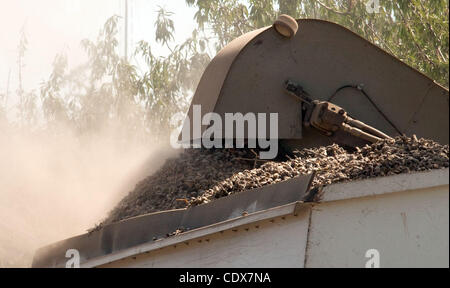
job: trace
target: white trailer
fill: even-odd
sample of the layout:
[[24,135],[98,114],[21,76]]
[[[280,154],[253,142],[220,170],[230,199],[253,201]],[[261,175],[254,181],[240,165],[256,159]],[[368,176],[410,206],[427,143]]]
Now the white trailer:
[[[308,179],[291,180],[270,186],[265,190],[242,193],[221,199],[189,209],[182,209],[140,216],[105,227],[100,231],[75,237],[43,248],[38,251],[33,262],[33,267],[62,267],[74,265],[74,255],[78,257],[80,267],[296,267],[449,267],[449,168],[423,172],[397,175],[329,185],[321,191],[321,200],[317,202],[292,201],[304,192]],[[160,237],[166,231],[175,232],[181,223],[195,228],[168,236]]]

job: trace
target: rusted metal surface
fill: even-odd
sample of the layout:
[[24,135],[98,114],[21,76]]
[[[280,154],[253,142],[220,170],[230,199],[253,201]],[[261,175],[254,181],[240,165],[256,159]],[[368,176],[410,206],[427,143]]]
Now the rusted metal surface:
[[80,254],[80,265],[96,258],[159,239],[167,237],[177,230],[191,230],[233,219],[261,211],[302,200],[306,196],[312,181],[312,174],[310,174],[275,184],[251,190],[221,198],[210,203],[189,208],[156,213],[140,216],[105,226],[101,230],[71,238],[42,248],[38,250],[33,261],[33,267],[64,267],[67,260],[65,256],[68,249],[77,249]]
[[[391,136],[396,136],[398,132],[430,138],[444,144],[449,142],[449,102],[448,90],[437,84],[431,79],[342,26],[322,20],[302,19],[298,21],[298,32],[290,39],[278,34],[273,27],[267,27],[244,35],[233,41],[216,56],[206,70],[199,84],[192,103],[202,105],[202,115],[214,111],[222,116],[226,113],[246,112],[261,113],[279,113],[279,138],[294,141],[298,139],[307,146],[322,145],[328,141],[322,136],[307,131],[302,127],[300,103],[283,93],[283,84],[288,78],[297,81],[317,100],[326,100],[333,94],[333,102],[346,110],[351,117],[362,121]],[[338,89],[347,86],[362,86],[364,93],[357,89]]]

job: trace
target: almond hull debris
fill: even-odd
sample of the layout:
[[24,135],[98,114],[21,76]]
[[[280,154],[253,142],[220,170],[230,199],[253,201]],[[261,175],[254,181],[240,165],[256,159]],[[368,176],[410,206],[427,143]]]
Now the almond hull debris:
[[[296,152],[294,156],[281,160],[262,162],[247,161],[255,157],[251,151],[244,149],[187,149],[177,158],[168,160],[159,171],[138,183],[133,191],[123,198],[111,212],[101,225],[107,224],[140,215],[159,211],[203,204],[231,194],[288,180],[297,176],[316,172],[312,188],[336,183],[383,176],[449,167],[449,150],[448,145],[442,145],[431,140],[412,138],[401,136],[394,139],[381,141],[350,152],[335,144],[328,146],[301,150]],[[259,163],[260,167],[254,167],[255,163]],[[187,201],[178,201],[183,198]]]

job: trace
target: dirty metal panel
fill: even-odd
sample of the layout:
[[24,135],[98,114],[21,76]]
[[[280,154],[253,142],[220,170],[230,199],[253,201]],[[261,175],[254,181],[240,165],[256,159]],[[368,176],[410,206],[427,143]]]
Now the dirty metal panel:
[[[437,84],[433,80],[344,27],[327,21],[308,19],[299,19],[298,24],[299,28],[297,34],[289,39],[280,35],[271,27],[245,36],[245,45],[225,47],[221,52],[226,54],[229,48],[233,53],[233,58],[228,65],[221,66],[211,63],[198,86],[194,103],[208,104],[208,109],[213,106],[209,101],[218,101],[214,105],[214,111],[223,117],[225,113],[265,113],[278,112],[278,139],[305,139],[302,129],[300,105],[283,91],[284,80],[291,79],[297,81],[314,99],[327,100],[337,89],[347,85],[363,85],[364,90],[373,102],[389,121],[379,115],[372,103],[366,99],[363,94],[351,89],[345,89],[339,92],[335,99],[340,106],[349,111],[354,118],[368,123],[392,136],[397,135],[397,130],[408,135],[415,134],[433,139],[444,144],[448,143],[448,129],[442,129],[446,124],[435,125],[437,123],[448,122],[448,90]],[[230,69],[219,82],[206,81],[211,69]],[[389,122],[393,123],[397,129],[393,129]],[[215,95],[219,90],[220,96]]]
[[303,268],[304,264],[309,223],[310,207],[305,205],[297,216],[276,217],[269,220],[258,220],[252,225],[246,225],[245,229],[237,229],[223,233],[213,233],[214,228],[210,228],[212,233],[207,236],[203,241],[190,239],[189,246],[171,245],[150,253],[141,253],[137,255],[116,260],[111,257],[111,262],[104,264],[99,263],[102,268],[209,268],[288,268]]
[[[316,205],[312,210],[306,257],[305,267],[312,268],[316,267],[325,268],[364,268],[370,258],[366,257],[368,250],[376,249],[379,254],[379,264],[381,268],[402,268],[449,267],[449,191],[448,184],[444,186],[426,187],[422,189],[405,190],[397,181],[388,181],[383,184],[397,190],[398,193],[392,193],[327,202]],[[361,188],[358,184],[352,187],[358,195]],[[350,187],[355,183],[349,183]]]
[[[383,132],[389,135],[396,135],[398,131],[388,123],[370,102],[359,90],[351,88],[347,88],[339,91],[335,94],[332,101],[333,103],[345,108],[347,113],[353,118],[360,120],[369,125],[376,128],[380,129],[384,129]],[[364,107],[365,112],[363,117],[360,111],[360,107]],[[353,105],[348,105],[350,101]],[[358,115],[358,119],[355,115]]]
[[256,212],[302,200],[306,197],[312,179],[312,175],[306,175],[297,177],[290,180],[284,181],[276,184],[250,190],[243,193],[234,194],[229,196],[218,199],[206,205],[200,205],[187,210],[181,224],[182,227],[191,229],[209,225],[242,216],[246,213],[250,214]]
[[80,255],[80,265],[94,258],[137,245],[151,241],[156,237],[160,238],[173,231],[173,227],[178,227],[185,211],[184,209],[175,210],[155,213],[136,217],[108,225],[97,231],[81,235],[61,241],[39,249],[34,257],[32,267],[64,267],[67,260],[64,255],[68,249],[75,249],[79,251]]
[[[448,139],[448,131],[422,127],[417,125],[410,129],[410,119],[420,110],[424,99],[431,89],[437,93],[449,93],[435,82],[344,27],[330,22],[304,19],[298,20],[299,29],[295,37],[287,40],[270,28],[257,35],[242,50],[235,60],[223,85],[215,111],[222,115],[228,112],[279,112],[279,139],[297,139],[302,136],[299,124],[300,114],[296,109],[296,101],[282,92],[282,83],[287,79],[297,80],[314,99],[326,100],[339,88],[345,85],[356,85],[363,84],[364,89],[376,105],[402,133],[408,132],[426,135],[435,140]],[[343,89],[335,99],[338,104],[351,112],[354,117],[392,135],[398,134],[393,128],[374,108],[361,92],[350,89]],[[424,126],[431,125],[443,117],[448,118],[448,105],[434,107],[436,114],[431,113],[427,116],[420,119]]]
[[[264,27],[245,34],[233,40],[216,55],[207,66],[200,80],[191,102],[191,105],[187,114],[190,118],[185,120],[185,126],[188,122],[193,127],[193,105],[201,105],[202,112],[202,116],[210,112],[213,112],[223,84],[228,74],[228,72],[235,59],[243,48],[251,40],[257,35],[269,27]],[[202,134],[207,127],[202,126]]]
[[192,230],[239,217],[248,212],[248,214],[299,201],[306,197],[313,178],[312,174],[298,177],[275,184],[247,191],[221,198],[209,203],[186,209],[181,209],[161,212],[144,215],[108,225],[97,231],[67,239],[42,248],[38,250],[33,260],[32,267],[64,267],[67,260],[65,256],[68,249],[77,249],[80,254],[80,265],[92,259],[163,238],[181,228]]
[[[232,66],[222,88],[218,101],[215,108],[215,112],[224,117],[225,113],[238,112],[243,114],[250,113],[278,113],[278,138],[283,139],[298,139],[302,137],[301,105],[296,98],[284,92],[284,82],[289,79],[298,80],[304,79],[296,76],[306,67],[297,64],[292,52],[296,49],[297,43],[293,39],[287,39],[276,32],[272,27],[257,35],[248,45],[244,47]],[[266,135],[270,134],[269,125],[266,125]]]
[[434,85],[430,85],[430,88],[419,108],[410,120],[406,133],[407,135],[415,134],[419,137],[430,138],[444,144],[449,143],[449,93],[438,86]]

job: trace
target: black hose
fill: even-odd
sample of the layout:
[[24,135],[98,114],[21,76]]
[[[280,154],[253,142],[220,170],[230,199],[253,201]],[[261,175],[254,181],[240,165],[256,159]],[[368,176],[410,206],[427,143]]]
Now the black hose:
[[340,91],[347,88],[351,88],[356,89],[362,93],[369,101],[377,111],[399,134],[399,135],[403,135],[403,133],[397,127],[381,110],[369,96],[364,90],[361,86],[355,85],[345,85],[340,87],[329,97],[327,101],[331,102],[339,91]]

